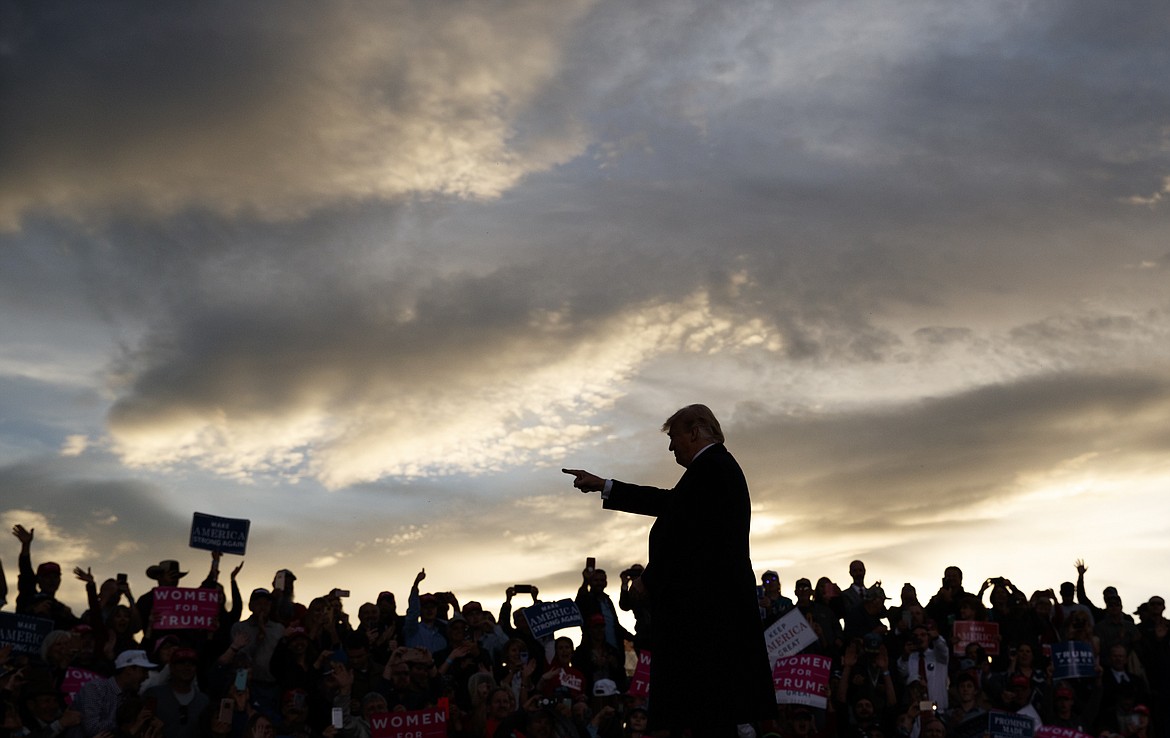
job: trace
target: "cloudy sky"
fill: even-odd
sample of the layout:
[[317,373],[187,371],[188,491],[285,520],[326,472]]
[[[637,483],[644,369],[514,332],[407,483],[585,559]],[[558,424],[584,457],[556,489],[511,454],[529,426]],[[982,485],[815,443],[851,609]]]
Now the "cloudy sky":
[[[193,511],[252,520],[243,587],[266,585],[280,565],[296,571],[302,600],[339,585],[363,600],[386,588],[404,595],[421,566],[432,588],[496,604],[509,584],[534,581],[546,597],[569,595],[589,554],[613,572],[644,558],[647,519],[612,512],[574,491],[562,465],[669,488],[679,474],[657,426],[678,406],[703,401],[715,410],[752,485],[754,565],[779,569],[785,592],[799,575],[844,580],[855,556],[895,591],[906,580],[929,596],[947,563],[963,566],[969,587],[1003,574],[1027,590],[1058,586],[1086,558],[1090,592],[1116,583],[1130,609],[1161,588],[1170,560],[1170,53],[1165,2],[1038,2],[594,0],[57,4],[2,1],[0,9],[0,523],[36,527],[34,558],[92,567],[101,578],[125,570],[140,593],[146,566],[171,557],[202,574],[207,553],[185,547]],[[4,534],[0,556],[13,580],[18,543]],[[64,599],[80,603],[81,584],[68,581]]]

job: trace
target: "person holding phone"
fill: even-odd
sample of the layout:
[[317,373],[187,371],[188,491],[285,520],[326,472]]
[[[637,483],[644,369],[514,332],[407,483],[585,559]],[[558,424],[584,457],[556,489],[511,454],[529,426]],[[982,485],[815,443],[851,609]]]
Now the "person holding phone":
[[[574,477],[574,487],[583,492],[601,491],[604,508],[655,517],[649,539],[649,560],[641,576],[630,586],[647,594],[653,627],[651,634],[650,728],[682,735],[687,731],[712,738],[737,735],[739,727],[775,717],[776,707],[749,551],[750,497],[744,473],[725,445],[721,425],[707,406],[695,404],[676,411],[661,427],[670,439],[669,449],[686,472],[671,490],[608,480],[581,469],[562,469]],[[713,615],[696,605],[697,592],[719,606],[719,639],[694,639],[693,634],[710,629]]]
[[605,569],[596,568],[596,562],[591,557],[582,573],[582,582],[576,595],[575,602],[584,621],[588,622],[591,616],[598,614],[604,617],[606,628],[605,635],[607,643],[614,648],[622,649],[624,640],[633,640],[633,635],[624,629],[618,620],[616,607],[605,589],[609,583]]

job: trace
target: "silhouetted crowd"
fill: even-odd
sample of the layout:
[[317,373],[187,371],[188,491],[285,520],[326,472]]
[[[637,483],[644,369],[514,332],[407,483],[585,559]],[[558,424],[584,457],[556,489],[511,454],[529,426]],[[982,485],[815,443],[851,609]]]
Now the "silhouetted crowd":
[[[637,668],[654,623],[631,582],[642,573],[638,564],[621,572],[617,603],[610,598],[606,571],[588,565],[574,603],[581,614],[581,639],[534,635],[514,598],[540,602],[536,586],[508,587],[497,613],[445,591],[420,592],[426,570],[416,575],[403,614],[390,590],[359,606],[354,617],[344,610],[348,593],[337,589],[301,602],[292,571],[277,571],[270,585],[242,595],[237,579],[242,563],[221,582],[219,553],[210,553],[210,570],[197,586],[174,559],[147,568],[153,588],[135,599],[124,575],[102,581],[78,567],[72,573],[87,589],[88,610],[77,615],[57,598],[63,572],[55,562],[32,563],[34,532],[17,524],[12,531],[21,544],[15,615],[8,604],[8,585],[0,567],[0,642],[10,639],[0,650],[0,737],[71,738],[377,738],[388,714],[432,710],[443,716],[445,734],[456,738],[543,737],[610,738],[647,735],[645,685]],[[817,639],[800,652],[830,658],[833,667],[819,704],[781,704],[775,721],[757,726],[757,735],[790,738],[984,738],[992,715],[1010,714],[1032,722],[1032,734],[1170,738],[1170,631],[1162,597],[1153,597],[1129,614],[1114,587],[1105,587],[1099,607],[1085,590],[1085,565],[1076,561],[1077,581],[1028,595],[1000,576],[983,580],[977,592],[967,592],[960,569],[947,566],[939,589],[922,603],[913,585],[905,584],[895,605],[879,582],[867,584],[865,565],[854,560],[844,589],[827,577],[796,580],[791,597],[783,595],[777,572],[764,572],[758,589],[760,614],[766,626],[802,615]],[[197,625],[157,618],[168,590],[154,587],[214,589],[210,621]],[[697,590],[695,606],[711,608],[711,628],[693,638],[720,640],[718,603],[705,604]],[[17,643],[33,622],[46,629],[33,649]],[[636,627],[632,634],[619,623],[618,610],[632,613]],[[1056,663],[1071,658],[1079,664],[1072,672]]]

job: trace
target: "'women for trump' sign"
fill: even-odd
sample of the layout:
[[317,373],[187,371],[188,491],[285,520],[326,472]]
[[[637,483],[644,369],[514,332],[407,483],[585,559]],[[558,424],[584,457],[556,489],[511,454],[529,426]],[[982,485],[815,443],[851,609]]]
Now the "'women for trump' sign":
[[370,715],[371,738],[444,738],[448,735],[446,711],[441,708],[423,710],[394,712]]
[[220,603],[220,592],[215,589],[204,589],[169,587],[155,587],[152,614],[152,625],[157,630],[216,630]]
[[797,655],[778,659],[773,672],[774,685],[777,703],[782,704],[797,704],[826,709],[831,659],[818,655]]

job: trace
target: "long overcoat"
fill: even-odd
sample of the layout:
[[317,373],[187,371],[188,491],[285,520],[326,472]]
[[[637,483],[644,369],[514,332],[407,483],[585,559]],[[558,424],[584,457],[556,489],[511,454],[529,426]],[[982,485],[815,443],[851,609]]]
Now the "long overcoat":
[[649,711],[652,729],[720,729],[775,716],[775,695],[768,663],[749,550],[750,500],[746,480],[738,463],[721,443],[700,452],[671,491],[615,481],[603,506],[607,508],[656,517],[649,535],[649,561],[641,578],[649,596],[652,626]]

